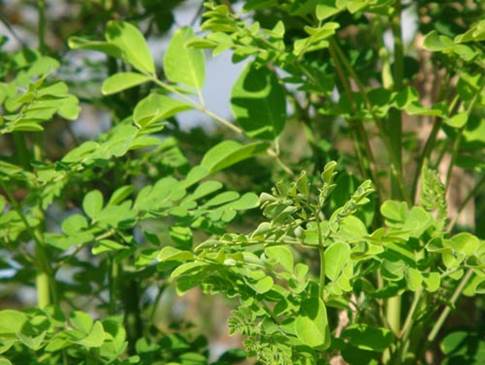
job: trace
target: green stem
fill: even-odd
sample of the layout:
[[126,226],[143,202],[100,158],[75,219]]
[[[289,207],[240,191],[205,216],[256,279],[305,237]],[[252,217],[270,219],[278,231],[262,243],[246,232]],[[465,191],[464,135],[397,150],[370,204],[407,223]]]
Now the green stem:
[[[409,200],[401,177],[397,173],[398,170],[394,167],[400,164],[400,159],[393,152],[394,150],[393,143],[390,138],[385,132],[385,126],[383,123],[373,110],[372,104],[367,94],[366,88],[362,81],[361,81],[353,67],[335,40],[331,38],[330,42],[331,48],[335,50],[339,58],[347,71],[355,82],[368,110],[371,115],[376,126],[381,136],[383,142],[390,156],[391,162],[391,176],[395,177],[395,178],[398,183],[398,188],[402,196]],[[365,146],[368,155],[375,169],[374,174],[377,178],[377,164],[371,150],[369,139],[364,128],[366,145]],[[378,179],[373,179],[378,192],[383,193],[383,189]]]
[[44,308],[51,304],[51,299],[50,295],[51,289],[51,279],[50,270],[48,270],[46,266],[47,258],[44,248],[42,244],[36,244],[35,250],[36,254],[36,258],[40,263],[41,270],[39,270],[36,274],[37,303],[39,308]]
[[[392,198],[403,198],[400,186],[402,183],[403,178],[402,171],[402,113],[398,110],[394,109],[390,111],[390,116],[386,124],[386,131],[388,135],[391,147],[391,152],[393,155],[393,166],[396,171],[396,175],[390,174],[395,177],[391,180],[392,189]],[[396,0],[395,5],[394,13],[391,20],[391,25],[394,42],[394,75],[393,79],[394,83],[394,89],[399,92],[403,85],[404,61],[403,63],[404,54],[401,25],[401,0]]]
[[[240,135],[244,134],[243,130],[224,118],[211,111],[203,104],[202,98],[200,103],[193,100],[177,90],[176,88],[166,83],[151,75],[146,75],[152,77],[152,81],[159,86],[183,99],[186,102],[190,104],[197,110],[207,115],[222,125],[230,129],[236,133]],[[292,170],[280,159],[278,154],[274,153],[275,152],[270,149],[267,150],[269,156],[273,157],[277,163],[288,175],[293,176],[294,174]]]
[[[390,113],[390,116],[386,123],[385,130],[391,147],[389,152],[392,154],[391,173],[391,194],[393,199],[401,199],[406,197],[407,195],[403,186],[402,163],[402,118],[401,111],[393,109]],[[396,0],[394,12],[391,22],[391,26],[394,40],[394,88],[398,91],[402,88],[403,80],[404,61],[403,63],[404,54],[401,25],[401,0]],[[401,325],[401,296],[395,296],[388,299],[387,303],[386,314],[391,329],[394,333],[399,334]]]
[[[356,144],[355,148],[361,170],[370,177],[373,182],[378,186],[377,192],[382,193],[382,189],[379,186],[379,182],[377,178],[377,173],[375,170],[377,165],[369,141],[368,135],[361,121],[354,120],[350,124]],[[365,93],[364,87],[357,76],[350,63],[338,46],[335,40],[331,39],[330,42],[329,51],[332,58],[339,78],[343,86],[344,90],[351,105],[352,111],[354,114],[356,112],[356,108],[350,84],[348,78],[346,78],[340,63],[341,62],[358,85],[361,93]],[[366,157],[364,160],[362,151],[365,151]],[[355,126],[356,131],[353,130]]]
[[319,284],[320,293],[322,300],[323,301],[324,301],[324,297],[325,279],[326,272],[325,271],[325,255],[324,248],[320,246],[319,250],[320,260],[320,265]]
[[27,145],[24,134],[17,132],[13,132],[15,133],[12,133],[14,145],[15,147],[15,154],[17,158],[17,163],[24,167],[27,170],[31,169],[30,168],[29,164],[30,158],[30,154],[28,150]]
[[325,302],[325,277],[326,273],[325,266],[325,253],[323,235],[321,228],[321,218],[320,216],[322,208],[319,203],[316,210],[315,208],[315,219],[317,227],[318,239],[318,245],[320,264],[319,282],[319,286],[320,296],[323,302]]
[[433,342],[450,313],[453,307],[456,303],[463,290],[473,274],[473,270],[469,269],[463,277],[453,293],[449,303],[444,309],[429,334],[428,338],[428,342]]
[[[212,118],[216,121],[228,128],[239,134],[243,134],[243,130],[233,124],[220,116],[207,109],[204,105],[193,100],[191,98],[180,92],[174,87],[162,81],[155,77],[151,79],[155,83],[166,90],[182,98],[185,102],[189,103],[197,110],[204,113]],[[152,76],[151,74],[147,76]]]
[[400,295],[389,298],[387,301],[386,314],[387,320],[391,330],[396,334],[399,334],[400,330],[401,314],[401,298]]
[[150,316],[149,316],[151,325],[154,325],[154,321],[156,316],[160,301],[161,298],[165,289],[166,289],[166,285],[162,284],[161,284],[159,288],[156,296],[152,305],[151,312]]
[[401,7],[401,0],[396,0],[395,2],[394,13],[391,22],[391,26],[393,35],[394,43],[394,85],[395,89],[399,90],[403,85],[404,67],[404,48],[402,35],[401,22]]
[[268,155],[274,158],[277,163],[281,168],[281,169],[285,171],[288,175],[293,176],[295,175],[291,168],[286,165],[280,158],[279,155],[279,151],[275,151],[274,149],[269,148],[267,151]]
[[37,266],[36,283],[38,307],[43,308],[51,304],[51,298],[53,303],[57,303],[57,297],[55,289],[55,284],[53,278],[53,273],[48,260],[41,234],[31,226],[21,207],[5,184],[0,179],[0,186],[5,192],[12,206],[15,210],[24,224],[27,231],[35,242],[35,253]]
[[119,264],[115,259],[116,258],[111,258],[110,262],[109,283],[109,310],[111,314],[117,314],[117,306],[118,288]]
[[412,303],[403,326],[400,337],[402,338],[403,342],[409,337],[409,334],[412,328],[413,323],[414,319],[414,315],[418,306],[418,304],[421,298],[422,292],[423,291],[419,290],[414,293],[413,303],[412,301]]
[[[136,354],[135,346],[136,342],[143,334],[143,322],[141,317],[140,298],[140,287],[138,281],[132,277],[125,277],[123,281],[125,285],[123,289],[123,297],[125,316],[125,325],[127,330],[128,348],[128,354]],[[125,276],[130,274],[123,273]]]

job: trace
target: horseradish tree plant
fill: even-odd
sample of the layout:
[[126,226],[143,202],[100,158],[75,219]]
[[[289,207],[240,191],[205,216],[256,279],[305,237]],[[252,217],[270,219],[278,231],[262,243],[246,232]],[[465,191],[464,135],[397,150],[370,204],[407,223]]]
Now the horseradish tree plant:
[[[482,2],[366,0],[251,0],[237,2],[205,1],[190,26],[175,26],[163,54],[154,56],[143,34],[150,35],[152,25],[132,17],[122,20],[117,4],[104,5],[111,17],[99,34],[76,34],[68,38],[71,57],[94,60],[82,65],[89,76],[103,71],[104,81],[90,80],[102,94],[84,88],[83,70],[68,78],[63,68],[74,67],[45,44],[46,4],[38,0],[39,49],[25,49],[12,53],[1,50],[0,117],[0,227],[2,288],[35,287],[38,306],[0,310],[0,364],[237,364],[354,364],[483,363],[485,344],[479,324],[483,317],[483,294],[485,287],[485,256],[483,202],[485,124],[484,61],[485,26]],[[229,299],[232,311],[227,323],[229,333],[241,335],[243,347],[211,358],[206,339],[180,319],[169,325],[156,321],[161,298],[174,286],[180,296],[197,287],[207,295],[219,294]],[[230,53],[232,62],[243,65],[230,94],[231,117],[219,115],[204,103],[204,85],[221,81],[206,78],[206,58]],[[88,103],[111,112],[110,128],[95,138],[63,145],[48,131],[66,127]],[[179,128],[179,114],[193,109],[219,127],[215,132],[185,132]],[[173,4],[132,1],[132,11],[172,10]],[[409,32],[403,25],[405,19],[415,19],[417,29]],[[458,311],[466,318],[449,322]],[[472,218],[461,219],[465,209]],[[414,37],[405,43],[403,33]]]

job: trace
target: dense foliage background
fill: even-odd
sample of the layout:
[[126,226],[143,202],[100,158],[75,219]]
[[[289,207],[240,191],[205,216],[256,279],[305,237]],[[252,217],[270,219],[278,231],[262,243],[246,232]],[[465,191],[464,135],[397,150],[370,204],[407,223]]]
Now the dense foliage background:
[[485,4],[478,0],[449,1],[361,0],[278,0],[216,1],[142,0],[30,1],[0,0],[0,345],[0,364],[379,364],[485,364],[484,318],[485,264],[485,155],[484,80]]

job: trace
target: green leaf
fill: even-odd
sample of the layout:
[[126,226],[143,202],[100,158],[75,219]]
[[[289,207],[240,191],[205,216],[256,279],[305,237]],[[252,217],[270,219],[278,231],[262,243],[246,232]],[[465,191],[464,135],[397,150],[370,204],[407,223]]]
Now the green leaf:
[[452,248],[458,252],[468,256],[475,254],[480,244],[480,242],[478,238],[471,234],[466,232],[462,232],[457,234],[450,239],[446,241],[447,245]]
[[191,109],[191,106],[187,104],[160,94],[152,93],[140,101],[136,106],[134,110],[133,119],[137,124],[143,128],[147,127],[156,122],[167,119],[182,111]]
[[124,201],[128,196],[130,196],[133,191],[133,187],[131,185],[127,185],[119,188],[114,191],[109,200],[107,204],[108,205],[118,205]]
[[454,45],[453,41],[449,38],[448,37],[439,35],[436,31],[432,31],[426,35],[424,39],[423,44],[425,48],[431,51],[440,51],[447,50],[454,47]]
[[421,273],[417,270],[413,268],[409,267],[410,268],[407,268],[406,274],[405,276],[408,289],[414,291],[421,289],[422,285],[423,277]]
[[121,72],[123,73],[118,73],[111,76],[104,81],[102,87],[102,94],[107,95],[114,94],[122,91],[136,86],[142,84],[151,80],[151,78],[147,76],[138,73],[130,72]]
[[48,323],[45,317],[41,316],[33,317],[30,321],[25,323],[22,328],[17,334],[17,338],[26,346],[34,351],[38,351],[43,345],[44,340],[47,333]]
[[239,193],[232,191],[226,191],[217,195],[206,202],[203,206],[207,208],[217,206],[234,201],[240,197]]
[[300,311],[295,321],[295,330],[298,338],[304,345],[316,348],[327,349],[330,345],[330,334],[327,316],[327,313],[325,305],[321,299],[317,297],[313,297],[303,302],[301,306]]
[[265,67],[259,67],[255,64],[248,64],[245,68],[233,87],[231,97],[231,105],[232,111],[237,121],[249,137],[255,137],[263,139],[274,139],[281,133],[284,128],[287,116],[286,113],[286,103],[285,92],[283,88],[279,83],[276,74]]
[[360,349],[379,352],[383,352],[386,348],[390,346],[393,341],[393,336],[391,331],[385,328],[373,327],[363,324],[354,324],[345,329],[342,334],[342,338],[348,339],[351,345]]
[[208,176],[210,173],[206,168],[200,165],[197,165],[192,168],[187,175],[184,181],[182,182],[184,187],[187,188],[198,182]]
[[218,181],[205,181],[197,187],[193,193],[187,197],[191,200],[196,200],[211,194],[219,190],[223,187],[223,184]]
[[461,347],[462,347],[465,341],[469,334],[465,331],[457,331],[449,334],[444,338],[440,344],[441,349],[444,354],[448,354],[452,352],[454,352]]
[[290,248],[286,246],[280,245],[282,246],[271,246],[265,248],[265,254],[271,261],[274,265],[278,264],[282,266],[286,271],[291,273],[293,272],[294,260],[293,254]]
[[205,76],[205,59],[203,51],[199,49],[193,48],[187,45],[188,41],[192,39],[194,35],[192,29],[187,27],[177,30],[171,40],[163,60],[164,71],[166,76],[170,81],[183,84],[194,88],[200,91],[203,87]]
[[79,101],[76,97],[72,95],[69,95],[62,100],[62,104],[57,111],[58,114],[62,117],[68,120],[76,120],[78,117],[81,110],[80,106],[79,105]]
[[77,233],[83,229],[88,227],[88,223],[85,217],[79,214],[74,214],[64,220],[62,224],[62,229],[64,233],[68,235]]
[[173,280],[178,278],[184,274],[186,273],[202,267],[207,266],[207,264],[203,262],[195,261],[191,262],[185,263],[179,266],[171,273],[170,278],[171,279]]
[[15,310],[6,309],[1,311],[0,312],[0,336],[7,335],[14,335],[21,330],[22,327],[27,320],[27,316],[23,313]]
[[426,288],[426,290],[430,292],[434,292],[438,290],[440,286],[441,278],[441,276],[439,272],[432,272],[423,278]]
[[446,124],[454,128],[463,128],[466,124],[468,120],[468,113],[466,112],[462,112],[457,114],[450,118],[445,118],[444,120]]
[[0,358],[0,365],[12,365],[12,364],[7,358],[1,357]]
[[213,173],[222,170],[235,164],[241,161],[252,157],[265,150],[269,146],[263,142],[257,142],[244,145],[232,140],[228,140],[220,143],[210,149],[204,156],[200,164],[205,169],[210,173]]
[[455,42],[460,42],[458,43],[467,42],[481,42],[485,41],[485,20],[483,19],[476,23],[471,26],[466,32],[455,37]]
[[92,327],[92,328],[88,335],[80,340],[76,341],[79,344],[85,347],[90,348],[97,348],[101,347],[106,337],[106,335],[104,331],[102,323],[98,321],[96,321]]
[[82,203],[83,209],[87,216],[94,220],[101,211],[103,207],[103,197],[102,193],[98,190],[93,190],[88,193],[84,198]]
[[485,294],[485,273],[481,273],[477,271],[475,271],[475,275],[473,275],[471,279],[465,287],[463,291],[463,295],[471,297],[477,294]]
[[336,280],[349,262],[350,258],[351,251],[350,247],[347,243],[339,242],[335,242],[325,250],[325,273],[328,278],[332,280]]
[[349,12],[353,14],[354,13],[363,9],[368,5],[369,1],[367,0],[337,0],[337,5],[338,3],[341,7],[344,2]]
[[124,249],[126,246],[123,245],[111,240],[105,239],[106,240],[101,240],[97,246],[93,247],[91,251],[93,255],[99,255],[106,252],[118,251]]
[[368,233],[365,225],[358,217],[351,215],[346,217],[341,221],[340,225],[339,230],[336,234],[335,237],[348,243],[354,243],[364,241],[368,238]]
[[322,21],[340,12],[341,10],[336,7],[336,5],[335,0],[322,0],[321,3],[316,6],[316,16],[319,21]]
[[254,283],[252,286],[257,293],[259,294],[263,294],[269,291],[273,286],[274,282],[271,276],[266,276]]
[[38,122],[27,120],[23,121],[20,121],[15,123],[12,129],[12,131],[21,132],[36,132],[43,131],[44,129]]
[[119,58],[122,56],[122,52],[116,45],[101,41],[96,41],[83,38],[79,37],[70,37],[68,40],[68,46],[72,49],[87,49],[96,51],[104,53],[110,56],[115,58]]
[[226,205],[226,207],[235,210],[247,210],[255,208],[259,206],[259,199],[257,195],[251,192],[250,193],[246,193],[244,194],[238,199]]
[[407,209],[407,203],[403,202],[388,200],[383,203],[380,210],[382,215],[387,219],[391,221],[399,222],[403,222],[405,220]]
[[75,311],[71,314],[70,319],[70,323],[73,328],[86,336],[90,333],[93,326],[93,320],[88,314],[81,311]]
[[155,68],[150,49],[141,32],[134,26],[126,22],[116,21],[110,21],[107,26],[105,35],[108,42],[121,50],[123,58],[136,69],[141,72],[153,75],[155,74]]
[[418,237],[422,235],[426,229],[428,229],[433,222],[433,218],[426,210],[421,207],[412,207],[408,213],[402,227],[403,231],[407,231],[412,235],[410,236]]
[[174,247],[169,246],[165,246],[159,253],[157,257],[157,258],[160,262],[169,261],[185,261],[189,260],[193,258],[193,254],[189,251],[180,250]]

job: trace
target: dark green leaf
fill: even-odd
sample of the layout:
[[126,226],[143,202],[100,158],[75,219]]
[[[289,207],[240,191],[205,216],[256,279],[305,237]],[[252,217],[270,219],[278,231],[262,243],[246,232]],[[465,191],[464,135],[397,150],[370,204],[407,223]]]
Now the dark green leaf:
[[281,133],[285,125],[286,119],[286,103],[285,92],[274,72],[265,67],[259,67],[254,64],[248,64],[245,68],[233,87],[231,97],[231,105],[233,113],[237,121],[249,137],[255,137],[263,139],[274,139]]

